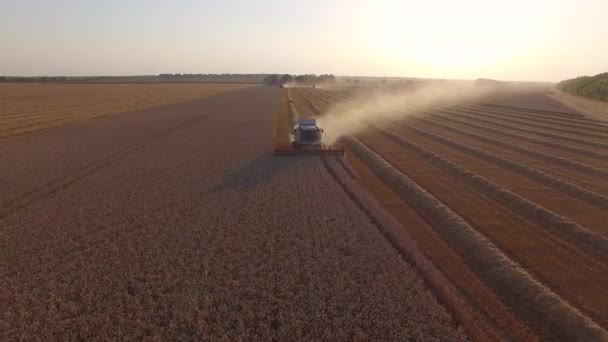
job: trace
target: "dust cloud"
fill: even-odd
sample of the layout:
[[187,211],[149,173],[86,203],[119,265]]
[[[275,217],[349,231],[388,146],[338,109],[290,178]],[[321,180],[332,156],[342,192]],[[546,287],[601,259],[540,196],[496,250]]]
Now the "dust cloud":
[[415,89],[366,89],[357,96],[339,103],[333,107],[323,116],[318,119],[319,126],[323,128],[325,133],[324,139],[326,144],[334,144],[340,136],[357,133],[370,124],[381,124],[401,119],[420,111],[421,107],[444,105],[455,105],[477,99],[491,92],[493,87],[485,85],[480,85],[474,82],[442,82],[416,85]]

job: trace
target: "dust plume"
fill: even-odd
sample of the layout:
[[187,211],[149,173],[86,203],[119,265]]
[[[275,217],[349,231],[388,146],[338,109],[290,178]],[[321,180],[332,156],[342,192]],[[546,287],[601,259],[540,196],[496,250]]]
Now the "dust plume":
[[332,144],[342,135],[352,134],[362,130],[369,124],[380,124],[401,119],[420,111],[420,107],[425,107],[441,105],[454,105],[465,102],[472,101],[485,95],[492,91],[495,87],[466,81],[455,81],[451,82],[441,82],[422,84],[417,84],[413,87],[403,88],[377,88],[364,89],[360,95],[339,103],[330,109],[327,114],[317,120],[325,132],[325,144]]

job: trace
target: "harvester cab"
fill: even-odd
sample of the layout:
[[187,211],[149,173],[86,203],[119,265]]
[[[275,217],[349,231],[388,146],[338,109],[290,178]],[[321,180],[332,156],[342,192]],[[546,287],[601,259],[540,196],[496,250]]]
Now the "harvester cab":
[[305,118],[298,120],[293,129],[292,134],[292,144],[295,146],[306,146],[321,145],[322,141],[323,129],[322,129],[316,125],[316,120],[313,118]]
[[301,118],[295,124],[292,131],[291,147],[285,148],[276,148],[274,152],[277,155],[326,155],[344,156],[344,147],[334,147],[323,144],[323,137],[324,133],[323,129],[318,126],[315,118]]

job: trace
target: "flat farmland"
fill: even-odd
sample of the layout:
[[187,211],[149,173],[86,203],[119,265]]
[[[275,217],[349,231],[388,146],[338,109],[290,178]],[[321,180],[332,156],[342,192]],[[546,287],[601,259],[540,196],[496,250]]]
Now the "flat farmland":
[[0,336],[2,340],[64,339],[71,340],[397,340],[401,339],[467,341],[467,333],[429,283],[428,275],[419,271],[421,261],[407,260],[383,234],[367,209],[356,204],[346,177],[335,162],[317,157],[289,158],[272,156],[274,142],[287,142],[288,105],[283,89],[259,86],[222,91],[183,101],[82,121],[77,125],[61,125],[0,140],[0,307]]
[[113,114],[138,110],[159,105],[185,101],[232,90],[241,89],[252,85],[230,84],[166,84],[158,83],[136,84],[131,83],[119,84],[51,84],[29,83],[0,83],[0,138],[18,135],[50,127],[62,125]]
[[608,124],[555,103],[543,90],[522,89],[453,104],[416,105],[402,102],[390,120],[363,121],[362,129],[346,133],[334,144],[346,147],[346,158],[310,156],[273,156],[273,147],[287,148],[294,119],[315,116],[321,123],[344,108],[365,107],[372,91],[363,87],[297,88],[219,84],[21,84],[4,86],[1,123],[6,130],[0,141],[0,304],[0,336],[3,340],[58,339],[220,340],[434,340],[465,341],[608,340],[608,279]]
[[[496,337],[516,340],[553,339],[606,340],[608,301],[608,225],[608,127],[606,123],[574,111],[549,98],[545,91],[527,90],[498,94],[456,105],[415,106],[409,105],[393,109],[404,113],[387,121],[369,124],[367,128],[340,139],[348,149],[346,161],[354,172],[356,181],[394,218],[400,222],[403,230],[456,288],[457,297],[473,309],[465,313],[460,306],[448,305],[472,338],[478,340],[488,340],[488,330]],[[337,112],[346,106],[361,107],[366,101],[366,90],[349,88],[298,88],[290,90],[301,115],[323,117]]]

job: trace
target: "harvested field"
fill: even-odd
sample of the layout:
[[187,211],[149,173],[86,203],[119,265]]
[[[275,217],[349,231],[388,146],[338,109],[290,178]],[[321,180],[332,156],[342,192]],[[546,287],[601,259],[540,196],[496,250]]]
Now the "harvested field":
[[583,113],[589,118],[596,120],[605,124],[608,124],[608,106],[607,102],[588,99],[583,97],[571,95],[557,90],[555,93],[548,95],[552,98],[555,99],[568,107]]
[[134,111],[163,104],[176,103],[251,86],[238,84],[162,84],[158,83],[140,84],[72,84],[0,83],[0,138],[18,135],[42,129],[128,111]]
[[[3,340],[93,340],[151,339],[164,340],[404,340],[467,340],[467,335],[444,302],[451,300],[451,285],[418,253],[398,250],[399,243],[387,241],[375,215],[360,206],[351,196],[354,185],[345,190],[335,165],[317,157],[281,158],[270,155],[274,143],[286,143],[289,107],[284,91],[273,87],[250,87],[190,101],[155,107],[84,122],[77,129],[65,125],[28,135],[4,139],[0,144],[0,203],[0,316],[0,335]],[[530,336],[521,322],[510,313],[486,290],[497,320],[522,331],[513,335],[526,339]],[[470,330],[493,335],[480,318]],[[479,280],[473,286],[484,289]]]
[[[349,153],[347,160],[355,172],[358,184],[365,189],[400,223],[402,227],[459,291],[458,296],[476,310],[476,315],[461,315],[456,317],[470,321],[463,324],[475,339],[484,339],[471,326],[481,318],[494,331],[517,340],[521,339],[508,334],[528,329],[542,338],[607,339],[608,279],[602,276],[608,271],[608,230],[605,223],[608,219],[607,135],[605,127],[594,120],[574,112],[545,96],[545,92],[523,91],[504,95],[493,95],[474,103],[450,107],[402,108],[410,114],[399,120],[358,132],[348,145],[361,151],[357,154]],[[448,208],[508,259],[506,269],[522,269],[526,274],[519,289],[505,279],[495,279],[480,253],[463,246],[456,236],[443,234],[441,224],[423,203],[412,199],[409,190],[398,192],[392,177],[406,176]],[[326,115],[331,115],[335,105],[351,101],[355,107],[366,96],[363,90],[309,89],[302,92]],[[538,283],[562,304],[534,303],[534,296],[526,300],[518,296],[536,287]],[[463,267],[471,277],[466,283],[451,274],[456,266],[454,255],[447,263],[443,258],[451,252],[461,257]],[[395,170],[388,173],[370,167],[370,150]],[[498,315],[512,315],[525,323],[518,330],[498,319]],[[467,294],[474,283],[472,279],[480,279],[489,292],[481,291],[471,299]],[[404,219],[404,215],[421,215],[422,220],[411,217]],[[497,298],[496,306],[488,306],[493,296]],[[483,295],[485,305],[476,302]]]

